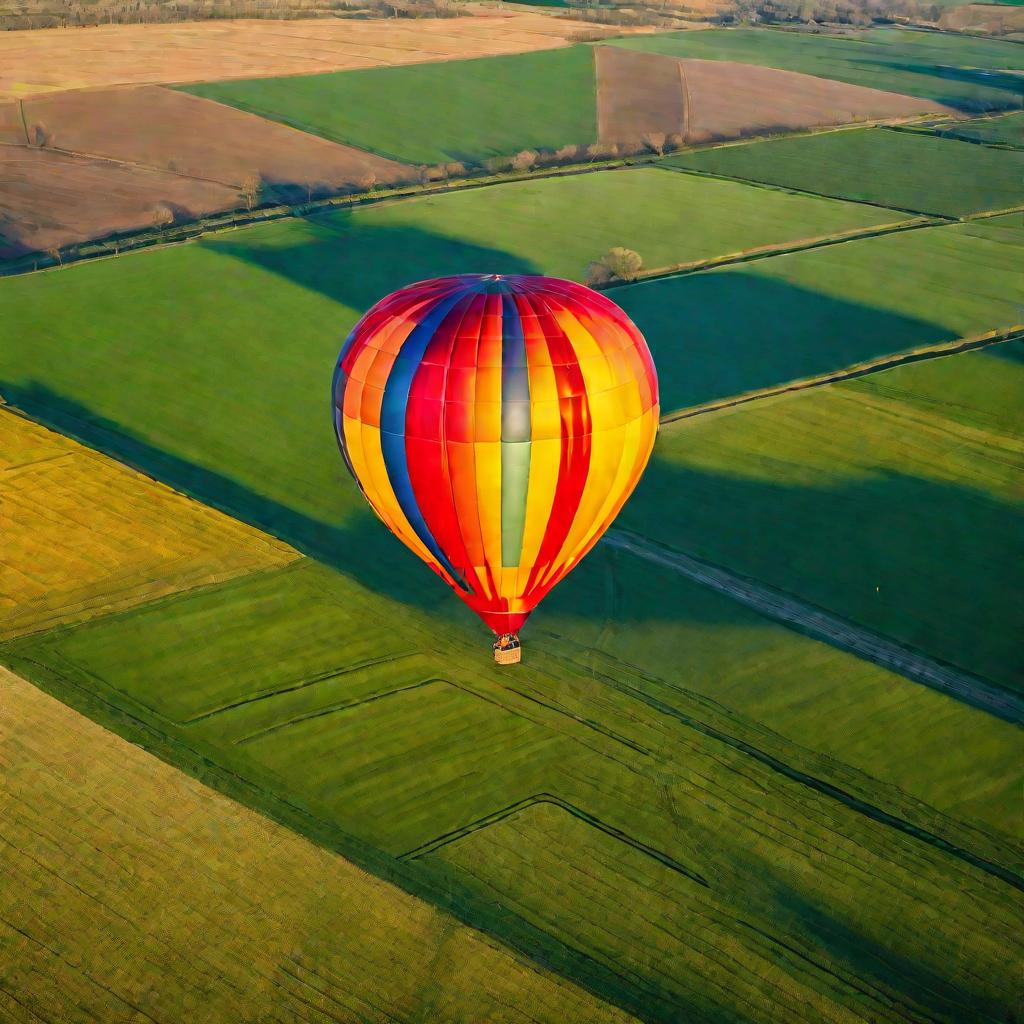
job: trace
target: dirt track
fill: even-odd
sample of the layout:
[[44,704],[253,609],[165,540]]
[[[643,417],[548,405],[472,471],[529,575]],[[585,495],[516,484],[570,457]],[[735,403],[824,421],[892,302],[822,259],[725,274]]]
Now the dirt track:
[[994,686],[975,676],[939,662],[764,584],[680,552],[674,551],[633,533],[613,528],[606,533],[604,542],[675,571],[734,599],[759,613],[898,673],[1014,723],[1024,722],[1024,699]]

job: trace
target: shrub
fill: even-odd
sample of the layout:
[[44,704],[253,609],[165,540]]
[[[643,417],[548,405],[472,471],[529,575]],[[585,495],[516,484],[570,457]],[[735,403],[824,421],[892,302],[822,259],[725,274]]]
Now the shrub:
[[625,281],[631,281],[636,279],[642,267],[642,259],[639,254],[632,250],[619,246],[610,248],[600,261],[613,277]]
[[522,172],[531,170],[536,164],[538,157],[537,152],[532,150],[523,150],[516,154],[512,161],[512,169]]

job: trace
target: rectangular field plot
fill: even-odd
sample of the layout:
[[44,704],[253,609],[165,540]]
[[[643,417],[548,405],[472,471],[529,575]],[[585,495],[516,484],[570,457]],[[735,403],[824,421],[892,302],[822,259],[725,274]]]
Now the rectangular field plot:
[[627,311],[647,337],[658,366],[663,413],[820,374],[890,354],[1021,324],[1018,266],[1024,254],[1024,224],[1019,214],[963,224],[904,232],[682,277],[661,279],[613,289],[609,294]]
[[549,51],[335,73],[206,83],[182,87],[188,91],[328,138],[406,162],[430,164],[510,155],[525,148],[551,148],[592,143],[597,137],[595,85],[592,49],[587,45]]
[[406,269],[408,281],[450,264],[467,270],[515,260],[525,268],[531,263],[542,273],[582,281],[589,264],[616,244],[637,250],[649,270],[667,267],[907,220],[911,215],[820,198],[765,191],[732,182],[701,179],[688,175],[669,175],[656,168],[636,168],[521,182],[329,215],[316,220],[340,231],[353,258],[379,252],[381,260],[395,266],[403,236],[416,241],[415,250],[402,258],[407,264],[415,259],[420,264]]
[[563,979],[509,952],[438,910],[178,772],[8,673],[0,669],[0,765],[4,766],[3,809],[4,842],[0,850],[0,949],[4,954],[4,990],[0,990],[0,1018],[115,1021],[139,1019],[190,1021],[253,1020],[275,1024],[306,1020],[348,1020],[379,1024],[420,1022],[425,1000],[455,1020],[558,1024],[574,1019],[612,1024],[632,1019]]
[[965,121],[952,121],[936,125],[934,131],[942,137],[960,139],[985,144],[1024,147],[1024,111],[997,116]]
[[[1017,600],[1024,505],[1024,435],[1019,412],[1024,376],[1021,342],[1009,342],[988,350],[913,364],[780,399],[678,423],[663,431],[656,461],[625,513],[625,523],[666,543],[757,578],[1006,687],[1024,691],[1021,603]],[[655,514],[667,501],[686,512],[672,519]]]
[[299,555],[282,543],[14,413],[0,409],[0,535],[3,539],[0,561],[0,639],[98,616],[173,592],[206,585],[293,561]]
[[667,166],[701,171],[920,213],[957,216],[988,210],[1002,210],[1024,205],[1024,153],[965,145],[954,140],[901,131],[871,129],[842,131],[678,154],[665,162]]
[[751,63],[929,99],[967,110],[1001,109],[1017,102],[1020,86],[1017,77],[1007,72],[1024,70],[1024,57],[1016,43],[961,35],[904,31],[897,29],[875,29],[842,37],[757,29],[724,29],[698,32],[684,31],[615,39],[615,45],[672,56]]
[[[841,818],[824,819],[810,830],[783,837],[771,820],[778,807],[767,813],[752,788],[734,807],[746,807],[757,827],[766,827],[766,847],[729,850],[735,861],[720,864],[700,882],[664,852],[678,842],[674,826],[666,825],[658,837],[659,849],[641,845],[567,802],[538,802],[442,846],[424,857],[458,877],[478,901],[500,900],[539,927],[595,957],[637,991],[660,1018],[677,1020],[680,1008],[696,1019],[779,1021],[858,1020],[896,1021],[925,1011],[945,1020],[967,1010],[924,936],[914,934],[910,921],[891,917],[890,956],[898,947],[909,955],[899,968],[914,984],[897,992],[891,984],[900,973],[873,959],[875,928],[837,890],[826,863],[862,856],[861,868],[879,870],[877,897],[884,891],[893,894],[890,909],[909,906],[898,892],[905,870],[858,849]],[[668,792],[680,821],[695,812],[691,839],[710,848],[706,860],[717,860],[724,836],[715,830],[723,806],[713,794],[701,805],[698,787],[681,785]],[[998,1005],[1005,978],[992,980],[987,996],[978,991],[969,1016]],[[798,898],[783,879],[794,867],[804,873],[804,893]],[[761,889],[779,903],[761,899],[744,872],[758,863]],[[947,910],[970,915],[970,908],[957,894]],[[814,923],[816,912],[831,899],[831,920]],[[930,989],[922,1002],[908,988]],[[767,844],[775,850],[774,858],[765,858]],[[1000,927],[1011,926],[1012,912]]]

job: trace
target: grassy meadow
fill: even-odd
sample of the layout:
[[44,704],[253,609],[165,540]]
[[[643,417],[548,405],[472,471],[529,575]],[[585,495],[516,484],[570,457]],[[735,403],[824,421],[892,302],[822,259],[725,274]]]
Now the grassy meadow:
[[748,28],[638,35],[615,40],[615,45],[678,57],[735,61],[797,72],[892,92],[922,97],[963,110],[984,110],[1020,106],[1021,86],[1019,76],[1010,73],[1024,70],[1024,52],[1013,42],[948,33],[917,32],[892,28],[878,28],[843,36]]
[[[786,397],[673,424],[661,433],[656,466],[646,477],[625,513],[625,523],[669,544],[757,578],[1011,689],[1024,690],[1024,665],[1019,639],[1024,630],[1020,604],[1015,600],[1024,516],[1024,439],[1019,412],[1024,385],[1024,345],[1010,342],[990,349],[905,366]],[[668,500],[683,511],[671,519],[655,514]]]
[[801,190],[920,213],[957,217],[985,210],[999,210],[1024,205],[1024,153],[966,145],[954,140],[915,133],[880,129],[848,130],[682,153],[668,159],[665,165]]
[[613,289],[609,294],[625,308],[652,344],[662,387],[662,410],[667,412],[856,364],[875,357],[1022,323],[1017,266],[1024,251],[1024,223],[1018,214],[976,222],[896,233],[687,276],[655,280]]
[[935,130],[943,136],[991,145],[1001,145],[1019,147],[1024,147],[1024,111],[970,121],[952,121],[935,126]]
[[560,1024],[575,1019],[611,1024],[632,1019],[563,979],[523,960],[448,916],[171,768],[1,669],[0,707],[6,717],[0,740],[5,850],[0,889],[5,914],[0,926],[0,1018],[58,1020],[185,1020],[205,1024],[226,1020],[258,1020],[272,1024],[306,1020],[356,1020],[370,1024],[417,1024],[425,1012],[449,1020],[499,1020],[515,1024]]
[[340,142],[408,163],[432,164],[455,161],[479,161],[491,156],[512,154],[526,148],[549,148],[592,143],[597,137],[595,85],[592,50],[588,45],[513,55],[311,75],[214,82],[183,86],[183,90]]
[[[680,1011],[723,1020],[751,1006],[760,1020],[813,1022],[825,1008],[841,1019],[864,1010],[881,1022],[909,1015],[953,1022],[1003,1012],[1020,920],[1003,880],[934,839],[982,851],[1013,871],[1021,856],[996,830],[960,822],[865,774],[840,767],[689,691],[594,650],[584,664],[543,640],[512,679],[494,666],[469,615],[408,604],[399,590],[373,593],[353,578],[307,561],[3,646],[0,658],[63,698],[146,742],[151,748],[414,891],[421,893],[650,1021],[675,1021]],[[793,636],[751,616],[734,631],[726,618],[716,630],[723,653],[745,646],[757,629]],[[915,836],[877,819],[856,801],[870,796],[872,804],[926,832]],[[599,871],[577,872],[578,850],[593,851]],[[1007,727],[981,715],[978,735]],[[972,961],[956,956],[965,934],[971,935]],[[837,687],[847,656],[834,652]],[[667,919],[650,916],[667,897]],[[728,984],[738,963],[743,984]],[[801,954],[779,959],[780,946]]]

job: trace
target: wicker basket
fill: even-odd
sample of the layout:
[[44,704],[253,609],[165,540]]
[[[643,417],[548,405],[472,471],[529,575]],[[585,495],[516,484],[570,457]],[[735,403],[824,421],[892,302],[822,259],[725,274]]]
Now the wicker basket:
[[520,662],[521,658],[521,647],[518,645],[504,648],[498,647],[494,649],[494,659],[497,664],[515,664]]

